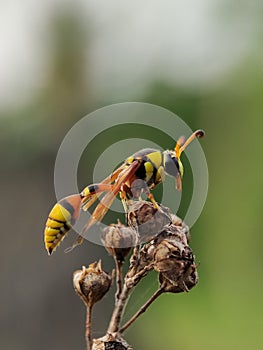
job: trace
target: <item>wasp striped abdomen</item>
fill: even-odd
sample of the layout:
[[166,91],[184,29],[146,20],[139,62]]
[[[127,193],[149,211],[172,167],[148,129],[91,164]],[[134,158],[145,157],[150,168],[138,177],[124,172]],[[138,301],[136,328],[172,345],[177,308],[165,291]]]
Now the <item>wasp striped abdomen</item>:
[[47,219],[44,234],[45,246],[50,256],[52,254],[64,238],[69,230],[79,217],[81,204],[81,195],[77,194],[65,198],[56,203],[52,209]]

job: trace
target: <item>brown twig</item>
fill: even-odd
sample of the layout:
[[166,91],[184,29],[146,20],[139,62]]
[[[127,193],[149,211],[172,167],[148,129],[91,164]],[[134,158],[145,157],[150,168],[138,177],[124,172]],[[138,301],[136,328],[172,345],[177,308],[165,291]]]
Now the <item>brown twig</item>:
[[124,310],[128,301],[129,294],[135,286],[143,276],[138,276],[138,279],[133,279],[136,275],[139,265],[140,249],[140,245],[136,245],[133,250],[133,253],[130,259],[130,267],[128,272],[126,275],[123,287],[119,296],[115,302],[115,307],[113,311],[110,323],[108,329],[108,334],[113,334],[119,331],[120,324]]
[[161,295],[164,291],[163,287],[160,287],[146,302],[131,318],[128,322],[127,322],[119,329],[119,333],[123,333],[139,316],[143,314],[152,303]]
[[112,333],[118,332],[119,327],[122,316],[126,305],[128,300],[128,297],[130,293],[132,288],[129,288],[126,283],[124,283],[121,294],[120,295],[115,305],[115,307],[113,311],[110,323],[107,332],[110,334],[114,334]]
[[129,273],[134,270],[137,270],[138,264],[140,253],[140,247],[141,247],[140,245],[136,245],[133,250],[133,252],[131,256],[130,261]]
[[128,286],[135,287],[143,277],[145,277],[153,268],[153,263],[149,263],[151,264],[145,266],[140,270],[133,275],[131,275],[127,274],[127,277],[126,282]]
[[114,259],[116,267],[116,288],[115,299],[115,303],[117,303],[117,301],[119,298],[121,294],[122,288],[122,271],[123,261],[117,260],[119,259],[115,256],[114,255]]
[[87,350],[91,350],[92,349],[92,345],[91,328],[91,322],[92,306],[87,306],[86,309],[86,324],[85,335],[87,347]]

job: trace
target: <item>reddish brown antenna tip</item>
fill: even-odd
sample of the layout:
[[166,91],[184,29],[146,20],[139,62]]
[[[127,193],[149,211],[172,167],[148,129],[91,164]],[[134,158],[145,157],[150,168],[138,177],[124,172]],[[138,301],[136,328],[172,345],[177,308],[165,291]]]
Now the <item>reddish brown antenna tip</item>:
[[195,136],[199,138],[201,138],[205,136],[205,134],[204,130],[200,129],[196,131],[195,132]]

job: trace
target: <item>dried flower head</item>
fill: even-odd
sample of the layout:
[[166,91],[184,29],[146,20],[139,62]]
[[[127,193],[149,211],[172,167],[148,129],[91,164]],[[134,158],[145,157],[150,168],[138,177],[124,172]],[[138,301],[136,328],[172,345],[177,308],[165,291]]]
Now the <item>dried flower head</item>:
[[161,205],[157,208],[150,202],[141,200],[141,201],[133,201],[129,207],[127,218],[129,226],[134,228],[138,233],[140,242],[147,242],[154,238],[163,228],[166,225],[172,222],[172,221],[169,209]]
[[195,263],[195,258],[190,247],[188,245],[187,239],[184,231],[179,229],[178,226],[170,225],[168,229],[165,232],[168,236],[164,237],[164,231],[156,243],[156,246],[154,254],[154,268],[159,274],[159,281],[160,285],[164,286],[164,291],[176,293],[188,291],[196,285],[198,281],[197,266]]
[[91,349],[98,350],[132,350],[132,347],[122,338],[121,338],[119,334],[107,334],[101,338],[97,339],[94,339],[93,344],[93,348]]
[[76,292],[87,306],[91,307],[105,295],[108,291],[111,285],[112,280],[112,276],[102,270],[101,264],[101,260],[97,263],[98,262],[91,263],[87,269],[84,265],[81,270],[74,271],[73,278],[73,284]]
[[115,256],[118,261],[122,262],[127,255],[130,251],[131,247],[135,246],[137,242],[137,236],[136,231],[131,228],[123,225],[119,220],[117,224],[112,224],[105,228],[103,231],[101,239],[103,244],[110,255]]
[[190,234],[190,230],[188,226],[185,224],[183,220],[176,215],[175,214],[171,214],[172,222],[172,224],[181,228],[181,232],[185,232],[183,233],[185,234],[187,239],[187,243],[189,244],[191,238]]
[[170,271],[162,273],[159,273],[159,284],[164,287],[164,292],[179,293],[183,292],[187,292],[191,289],[198,283],[198,279],[197,266],[196,264],[183,264],[175,263],[175,271]]

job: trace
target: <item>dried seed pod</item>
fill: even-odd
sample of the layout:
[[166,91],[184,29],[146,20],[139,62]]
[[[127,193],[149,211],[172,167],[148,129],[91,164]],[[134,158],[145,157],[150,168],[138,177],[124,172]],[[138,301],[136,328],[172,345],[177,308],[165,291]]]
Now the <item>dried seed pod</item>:
[[153,259],[155,248],[155,247],[152,240],[151,242],[145,244],[141,247],[136,247],[138,248],[138,252],[134,255],[131,256],[129,269],[126,275],[126,282],[125,282],[128,287],[133,287],[137,284],[138,284],[141,279],[146,276],[149,272],[153,270]]
[[155,247],[157,247],[158,243],[162,242],[165,238],[167,241],[176,242],[183,244],[183,246],[187,246],[188,244],[187,237],[185,234],[185,230],[181,227],[176,226],[172,224],[168,225],[166,225],[162,231],[158,234],[154,241],[155,243]]
[[82,270],[78,270],[74,272],[73,277],[73,284],[76,292],[87,306],[91,307],[105,295],[108,291],[111,285],[112,280],[112,276],[102,270],[101,264],[101,260],[97,263],[98,262],[91,263],[87,269],[84,265]]
[[172,213],[171,215],[172,223],[173,225],[182,227],[183,221],[182,219],[175,214]]
[[194,287],[198,281],[197,267],[194,261],[194,256],[191,249],[188,245],[187,237],[186,237],[184,229],[174,225],[168,225],[158,237],[155,243],[154,260],[154,268],[159,274],[159,279],[160,285],[164,286],[164,291],[176,293],[187,291]]
[[160,285],[164,286],[164,292],[178,293],[183,292],[187,292],[191,289],[198,283],[198,279],[197,266],[196,264],[191,264],[179,263],[175,263],[174,271],[170,271],[159,273],[159,281]]
[[117,224],[112,224],[105,228],[103,231],[101,239],[103,244],[110,255],[115,256],[118,261],[122,262],[127,255],[130,251],[131,247],[135,246],[137,243],[137,235],[136,231],[122,224],[119,220]]
[[173,225],[178,226],[182,229],[181,232],[185,232],[184,233],[186,236],[188,244],[189,244],[191,238],[190,234],[190,230],[189,227],[185,224],[183,220],[176,215],[175,214],[171,214],[172,222]]
[[130,227],[134,228],[139,233],[139,242],[147,242],[154,238],[161,231],[165,225],[170,224],[172,220],[171,218],[169,209],[161,205],[157,209],[151,202],[140,200],[142,201],[135,201],[130,204],[127,216],[127,220]]
[[115,334],[107,334],[101,338],[93,340],[93,345],[92,349],[95,350],[133,350],[133,348],[122,338],[119,335]]

